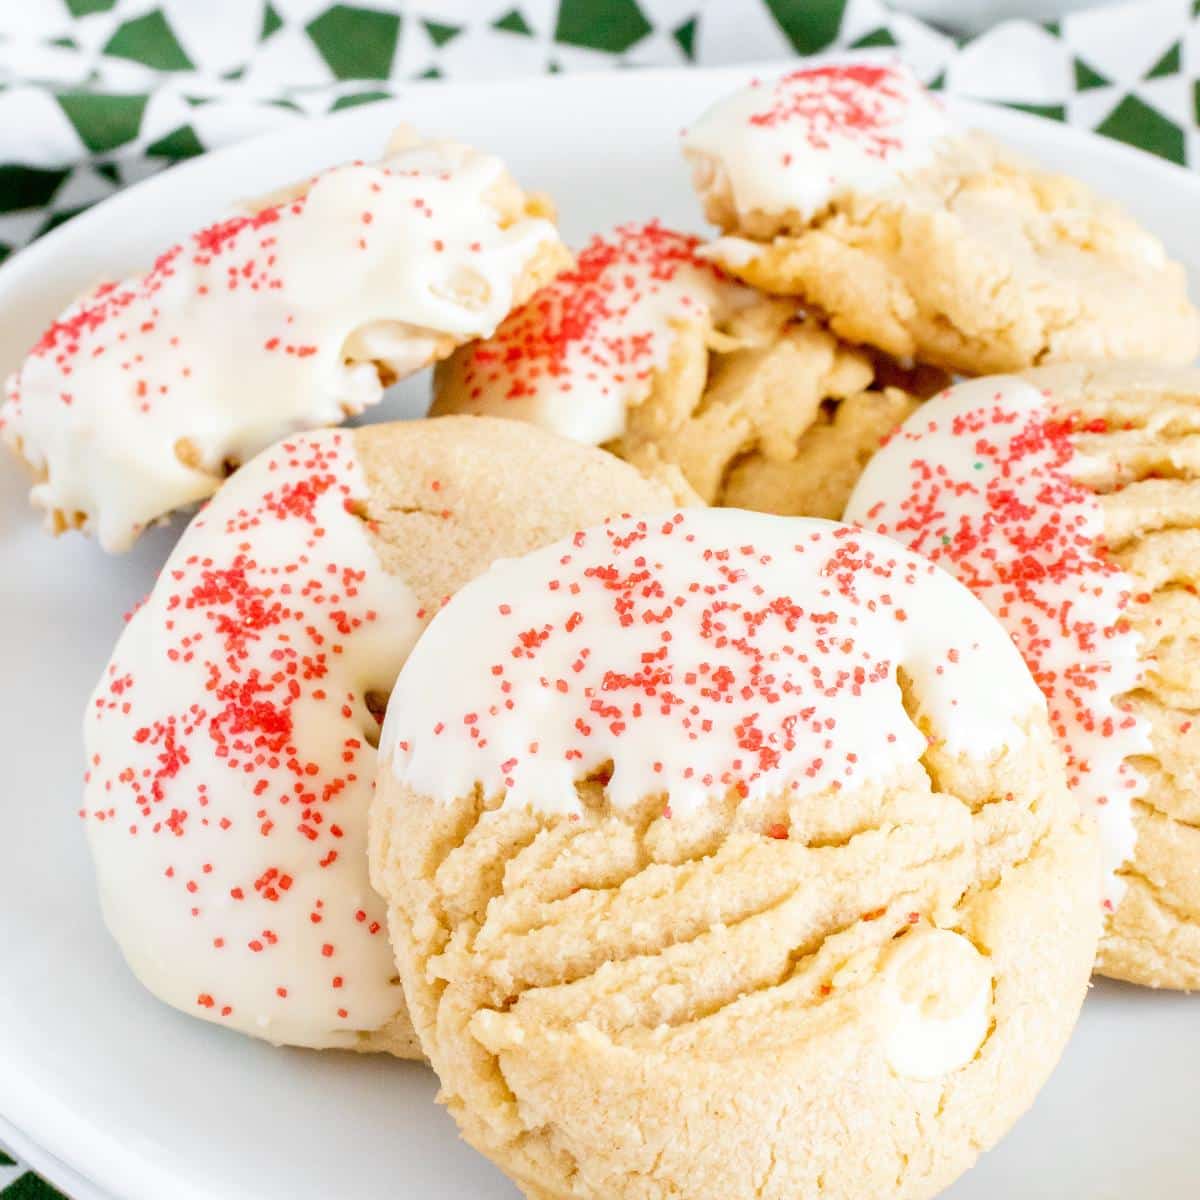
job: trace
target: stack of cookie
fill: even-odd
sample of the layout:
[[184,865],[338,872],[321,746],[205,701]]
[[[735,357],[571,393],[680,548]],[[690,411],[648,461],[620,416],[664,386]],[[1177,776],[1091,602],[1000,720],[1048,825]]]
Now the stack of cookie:
[[[1200,319],[1187,294],[1185,273],[1150,232],[1077,181],[1036,167],[979,132],[956,128],[943,108],[899,63],[856,57],[757,82],[714,105],[682,139],[705,214],[722,232],[709,244],[654,228],[602,239],[486,341],[460,349],[437,371],[434,411],[508,414],[602,444],[686,498],[778,514],[854,518],[941,562],[980,595],[1020,645],[1050,702],[1077,793],[1099,817],[1106,844],[1102,972],[1140,984],[1187,989],[1200,988],[1200,852],[1195,701],[1186,666],[1200,618],[1193,589],[1200,581],[1200,463],[1192,442],[1200,423]],[[907,418],[904,434],[883,457],[915,453],[885,474],[881,463],[850,497],[879,444]],[[1028,422],[1061,430],[1048,448],[1020,432]],[[962,374],[983,379],[923,404]],[[604,413],[602,425],[589,427],[582,413]],[[990,376],[1023,371],[1024,384]],[[993,425],[1005,435],[974,444]]]
[[[84,816],[107,924],[139,979],[169,1005],[271,1043],[427,1057],[463,1135],[535,1198],[929,1197],[954,1180],[1027,1109],[1069,1039],[1093,969],[1150,986],[1200,987],[1200,756],[1190,664],[1200,629],[1200,372],[1200,320],[1160,243],[1078,183],[1041,171],[951,119],[897,63],[858,58],[805,68],[720,101],[683,139],[714,241],[641,222],[595,236],[571,265],[544,200],[525,194],[492,156],[403,134],[380,163],[340,167],[203,230],[126,283],[104,285],[57,320],[10,383],[0,431],[35,471],[34,498],[56,530],[79,527],[119,550],[173,510],[209,496],[121,637],[87,710]],[[349,430],[319,429],[376,402],[391,379],[437,362],[432,419]]]
[[[683,498],[776,514],[849,519],[935,561],[970,588],[1011,636],[1043,694],[1072,795],[1101,833],[1099,972],[1154,987],[1200,988],[1200,729],[1192,729],[1198,700],[1187,669],[1200,627],[1200,462],[1193,445],[1200,423],[1200,323],[1181,269],[1152,235],[1077,181],[1039,169],[980,133],[955,127],[938,101],[898,64],[855,58],[756,83],[718,103],[683,135],[698,197],[721,236],[706,244],[652,227],[595,239],[579,261],[483,343],[463,348],[438,369],[434,411],[511,415],[604,445]],[[783,1098],[759,1108],[742,1042],[696,1056],[689,1082],[720,1062],[738,1097],[704,1101],[663,1140],[614,1150],[600,1133],[554,1117],[546,1096],[593,1061],[606,1103],[625,1113],[641,1094],[648,1108],[625,1126],[644,1132],[671,1076],[648,1054],[710,1036],[732,1016],[751,1029],[759,980],[740,978],[731,935],[723,983],[692,1011],[628,990],[614,1019],[599,998],[652,966],[619,964],[603,988],[582,963],[547,981],[511,977],[512,1013],[487,995],[499,903],[464,937],[454,915],[397,949],[435,982],[431,1015],[471,995],[474,1057],[468,1065],[435,1024],[429,1053],[450,1053],[448,1098],[466,1132],[538,1195],[927,1195],[952,1174],[949,1126],[981,1145],[992,1137],[963,1091],[1005,1025],[1001,1013],[972,1058],[938,1075],[939,1102],[954,1095],[960,1113],[893,1110],[864,1050],[832,1063],[837,987],[828,982],[822,1024],[820,1114],[765,1028],[754,1041],[778,1059]],[[441,793],[400,757],[379,804],[407,838],[417,797]],[[793,986],[847,930],[847,914],[802,947],[772,984]],[[437,912],[437,887],[415,865],[381,879],[408,916],[423,896]],[[845,1159],[856,1118],[838,1107],[848,1094],[889,1133]],[[753,1113],[764,1129],[785,1130],[801,1109],[806,1131],[750,1149],[738,1142],[739,1120]],[[532,983],[566,999],[593,990],[588,1032],[558,1016],[562,1001],[522,990]],[[901,688],[932,747],[944,744],[904,667]],[[471,1080],[489,1070],[506,1082],[509,1122]],[[865,829],[802,832],[807,846],[854,845]],[[561,1176],[552,1187],[528,1162],[549,1141]],[[992,812],[1021,861],[1038,842]],[[1017,1084],[994,1075],[988,1115],[1005,1123],[996,1106]],[[1067,930],[1073,919],[1046,893],[1038,901]],[[910,1121],[929,1139],[918,1154],[903,1141]],[[613,1097],[631,1071],[652,1082]],[[557,1018],[551,1033],[525,1024],[529,1014]],[[970,937],[996,964],[999,939]],[[933,922],[941,932],[965,930],[961,917]],[[935,793],[951,790],[923,756]],[[721,845],[708,828],[704,851],[718,858]],[[992,805],[967,801],[978,820]]]

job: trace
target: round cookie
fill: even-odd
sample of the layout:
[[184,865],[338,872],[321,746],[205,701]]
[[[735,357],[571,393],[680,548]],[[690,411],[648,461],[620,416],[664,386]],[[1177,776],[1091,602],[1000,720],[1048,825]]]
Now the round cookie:
[[387,941],[382,903],[368,885],[366,835],[380,718],[396,674],[424,626],[445,599],[497,556],[517,554],[616,513],[666,507],[670,496],[613,457],[513,423],[466,417],[295,435],[243,466],[185,531],[145,604],[131,617],[88,707],[84,728],[89,766],[82,809],[106,921],[133,971],[156,996],[184,1011],[276,1043],[418,1054]]
[[595,237],[580,254],[576,269],[563,273],[505,320],[492,338],[457,350],[436,372],[433,414],[468,411],[525,420],[609,450],[672,486],[679,500],[837,518],[857,472],[883,436],[911,411],[919,395],[931,393],[946,381],[938,371],[902,371],[892,363],[846,345],[787,301],[771,300],[731,280],[697,255],[700,239],[651,224],[619,226],[611,235]]
[[1061,1052],[1085,992],[1098,931],[1096,834],[1070,797],[1041,696],[1002,627],[951,577],[884,538],[827,522],[698,508],[674,517],[619,520],[493,568],[458,593],[431,624],[397,680],[384,728],[370,830],[371,877],[388,902],[391,933],[415,1028],[466,1139],[505,1168],[530,1197],[859,1200],[867,1196],[928,1197],[950,1182],[1026,1108]]
[[103,282],[54,321],[9,383],[0,412],[0,435],[31,467],[37,479],[30,496],[54,532],[76,527],[94,533],[107,551],[125,550],[147,525],[216,491],[232,468],[271,443],[300,429],[335,424],[379,401],[385,385],[447,355],[457,344],[490,334],[504,316],[569,261],[541,199],[524,195],[498,159],[452,142],[423,142],[401,129],[381,163],[341,165],[217,222],[162,252],[149,271],[123,282]]
[[1101,896],[1106,921],[1096,966],[1101,973],[1154,987],[1200,988],[1200,733],[1193,725],[1200,699],[1194,680],[1200,637],[1200,454],[1200,371],[1163,368],[1061,366],[1034,371],[1024,378],[975,379],[931,400],[871,462],[854,492],[847,515],[929,556],[967,584],[1006,626],[1047,697],[1053,725],[1067,755],[1072,791],[1101,826],[1105,867]]
[[1103,359],[1188,363],[1200,350],[1200,317],[1187,298],[1185,273],[1152,234],[1076,180],[1040,169],[980,133],[956,127],[937,100],[898,62],[860,56],[823,62],[753,85],[718,102],[685,133],[683,144],[707,216],[726,233],[705,252],[724,269],[769,293],[797,298],[826,314],[834,333],[893,354],[972,374],[1014,370],[1049,362]]

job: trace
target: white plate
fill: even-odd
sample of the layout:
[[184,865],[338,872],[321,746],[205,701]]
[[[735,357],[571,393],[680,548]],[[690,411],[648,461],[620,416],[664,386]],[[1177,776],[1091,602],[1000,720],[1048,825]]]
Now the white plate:
[[[37,1164],[69,1189],[73,1170],[123,1200],[292,1200],[514,1197],[516,1189],[457,1140],[450,1119],[433,1104],[435,1081],[424,1067],[375,1058],[274,1049],[180,1015],[149,998],[132,979],[100,922],[76,807],[83,766],[79,730],[82,708],[129,606],[147,590],[179,527],[153,532],[127,557],[109,559],[82,537],[47,540],[24,505],[25,480],[14,464],[0,464],[0,710],[5,781],[0,804],[0,1113],[41,1150]],[[576,241],[621,219],[657,216],[686,227],[701,226],[676,146],[677,129],[751,72],[622,73],[475,86],[413,86],[397,103],[366,107],[184,164],[115,198],[50,235],[0,270],[0,367],[9,368],[66,300],[102,274],[127,271],[234,200],[344,158],[375,156],[396,120],[466,139],[505,155],[522,182],[547,189],[560,204],[566,235]],[[1196,1131],[1196,1082],[1200,1077],[1200,1001],[1101,984],[1093,995],[1064,1062],[1030,1116],[950,1194],[957,1200],[1194,1196],[1200,1168]],[[954,104],[960,115],[1114,195],[1159,233],[1196,278],[1200,267],[1200,179],[1123,147],[1011,112]],[[400,389],[371,419],[418,413],[429,385],[422,379]]]
[[0,1117],[0,1149],[18,1158],[22,1166],[31,1168],[46,1179],[53,1179],[59,1188],[75,1200],[112,1200],[105,1193],[83,1176],[33,1143],[17,1128]]

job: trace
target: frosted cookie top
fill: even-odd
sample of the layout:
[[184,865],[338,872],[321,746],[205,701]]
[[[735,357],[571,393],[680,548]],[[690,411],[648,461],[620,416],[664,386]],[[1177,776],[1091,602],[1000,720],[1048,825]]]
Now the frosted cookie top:
[[792,790],[801,794],[888,779],[923,755],[927,741],[905,711],[895,674],[904,668],[934,736],[951,752],[984,757],[1022,739],[1021,722],[1044,705],[1006,634],[959,583],[887,539],[832,523],[709,508],[662,519],[622,519],[523,557],[499,563],[457,594],[435,618],[402,672],[390,701],[381,747],[401,783],[447,803],[481,784],[488,795],[506,789],[506,803],[570,813],[580,808],[575,782],[611,763],[607,797],[618,809],[663,792],[676,815],[731,789],[753,798]]
[[367,701],[374,688],[385,694],[424,621],[407,585],[381,568],[355,507],[368,493],[350,433],[326,430],[284,441],[240,470],[183,535],[148,600],[132,617],[86,712],[88,770],[82,814],[95,860],[105,919],[138,977],[156,994],[182,1009],[269,1040],[311,1046],[351,1046],[404,1008],[384,924],[384,907],[368,885],[365,818],[373,785],[378,722]]
[[857,56],[800,68],[771,82],[757,81],[713,105],[683,136],[684,153],[694,166],[696,188],[707,200],[711,192],[725,193],[720,206],[736,219],[773,216],[805,222],[839,195],[850,191],[873,192],[892,184],[900,174],[923,166],[932,161],[938,142],[954,132],[940,104],[902,63],[882,58]]
[[1133,590],[1128,576],[1104,551],[1104,517],[1097,495],[1074,481],[1077,460],[1071,416],[1054,412],[1052,397],[1020,378],[996,377],[971,381],[945,391],[918,410],[868,465],[849,502],[846,518],[894,538],[936,562],[968,586],[1001,621],[1024,656],[1048,702],[1052,728],[1066,753],[1071,790],[1100,820],[1105,856],[1104,904],[1114,908],[1123,890],[1115,871],[1132,855],[1135,838],[1132,804],[1144,783],[1126,759],[1149,748],[1146,726],[1122,705],[1120,698],[1136,686],[1141,672],[1138,639],[1124,615]]
[[2,437],[28,461],[38,478],[31,496],[57,529],[76,526],[95,532],[106,550],[126,549],[147,524],[216,490],[229,467],[296,429],[336,423],[378,401],[385,384],[443,356],[464,340],[488,335],[528,289],[526,274],[539,254],[558,249],[557,236],[549,221],[530,216],[524,198],[498,159],[448,141],[402,144],[381,163],[337,166],[264,207],[222,220],[163,252],[146,275],[100,285],[53,322],[9,384],[0,417]]
[[621,225],[610,236],[595,235],[579,255],[576,267],[560,275],[502,323],[493,338],[463,348],[439,373],[439,390],[448,409],[527,420],[584,443],[600,444],[624,433],[626,407],[646,393],[652,374],[667,363],[677,323],[693,320],[717,322],[751,301],[754,292],[730,280],[718,268],[696,256],[701,239],[651,223]]

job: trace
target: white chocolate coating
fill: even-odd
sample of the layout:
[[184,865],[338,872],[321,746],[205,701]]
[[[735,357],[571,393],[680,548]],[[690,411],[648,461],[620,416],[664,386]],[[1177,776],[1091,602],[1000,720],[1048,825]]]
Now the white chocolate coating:
[[1105,908],[1114,908],[1124,891],[1117,871],[1132,855],[1136,836],[1131,805],[1145,785],[1126,759],[1149,749],[1149,730],[1118,699],[1136,686],[1141,672],[1138,638],[1124,617],[1133,587],[1126,573],[1103,552],[1103,515],[1097,496],[1072,478],[1076,457],[1069,422],[1053,412],[1051,398],[1026,381],[1011,376],[973,380],[943,392],[919,409],[867,466],[848,504],[846,517],[926,555],[968,586],[1008,629],[1048,700],[1052,727],[1067,756],[1069,784],[1083,806],[1099,819],[1103,845]]
[[826,521],[782,518],[730,509],[707,509],[662,518],[622,519],[493,568],[459,592],[434,619],[402,671],[390,702],[380,747],[401,783],[445,803],[481,784],[487,796],[506,790],[504,804],[560,812],[580,811],[575,781],[612,764],[605,795],[618,810],[660,792],[679,816],[734,787],[751,799],[791,789],[800,794],[888,779],[923,756],[927,740],[905,710],[896,672],[905,670],[933,735],[955,752],[985,758],[1024,741],[1020,723],[1045,705],[1005,632],[959,583],[889,540]]
[[280,437],[301,429],[337,423],[380,400],[385,378],[410,374],[469,338],[488,336],[514,304],[514,285],[541,247],[558,239],[549,221],[523,218],[501,228],[494,189],[511,185],[499,160],[454,143],[434,142],[401,147],[379,164],[335,167],[277,203],[218,222],[163,253],[149,272],[121,283],[104,283],[65,312],[49,329],[10,382],[0,412],[0,432],[38,474],[31,499],[59,522],[93,530],[106,550],[126,549],[146,525],[217,490],[228,462],[240,463]]
[[147,602],[131,617],[85,715],[88,770],[83,811],[106,920],[135,973],[157,996],[188,1012],[269,1040],[313,1047],[352,1046],[403,1008],[380,902],[367,881],[366,819],[374,782],[376,718],[366,707],[365,693],[389,687],[424,622],[407,584],[382,569],[351,502],[365,498],[368,487],[349,432],[321,431],[282,442],[239,470],[184,533]]
[[719,321],[754,298],[752,291],[731,280],[697,255],[700,239],[651,224],[619,226],[610,236],[595,236],[581,252],[575,268],[560,275],[505,320],[491,339],[465,347],[443,370],[454,374],[454,410],[524,420],[580,442],[599,445],[625,433],[627,407],[647,393],[652,374],[665,365],[675,338],[674,325],[684,320]]
[[733,205],[739,217],[779,214],[806,221],[840,195],[851,191],[869,193],[894,185],[899,175],[930,163],[938,143],[954,131],[940,104],[900,62],[876,56],[859,55],[816,62],[769,82],[758,81],[716,103],[684,134],[683,151],[696,168],[698,188],[704,192],[715,170],[732,193]]

